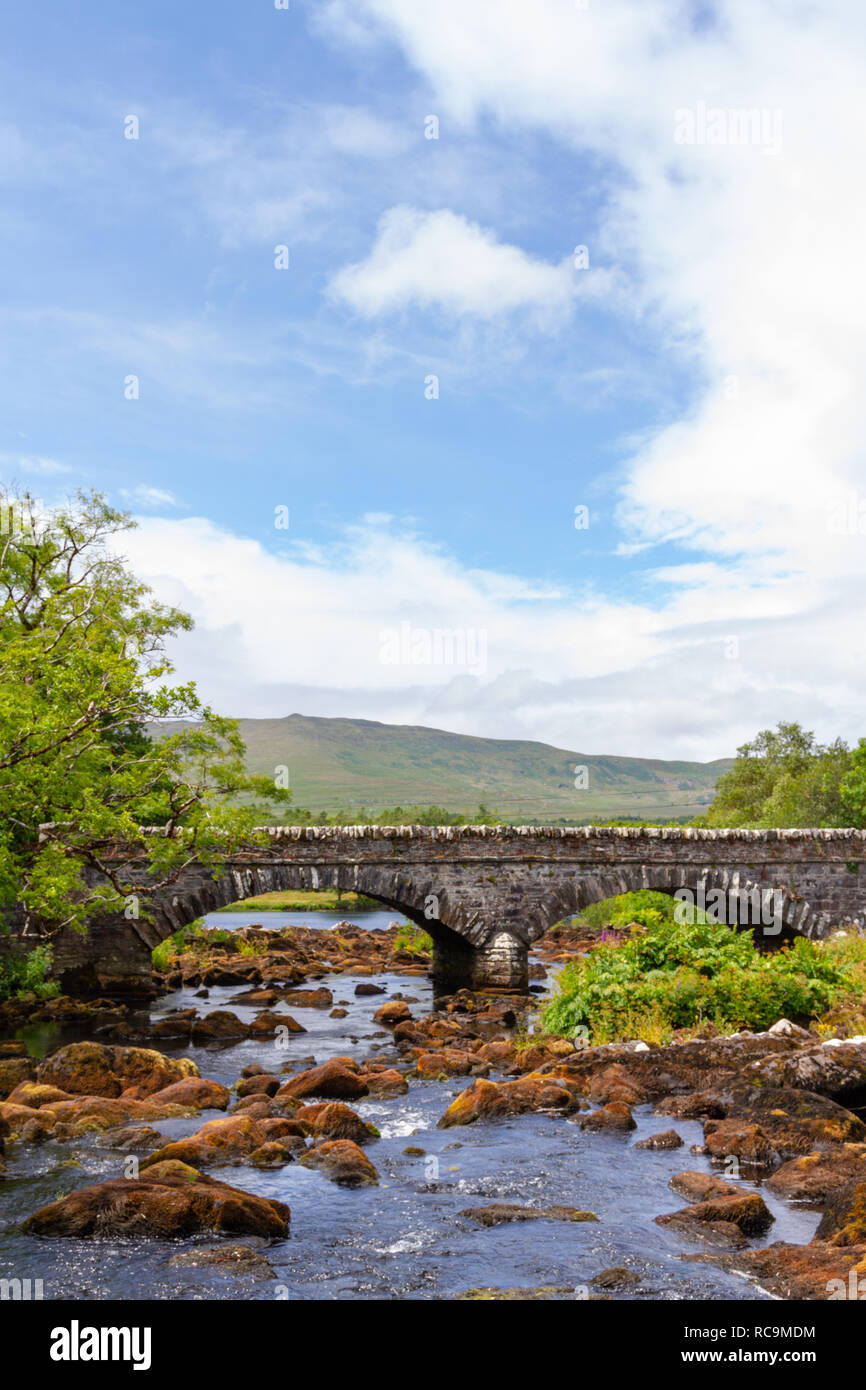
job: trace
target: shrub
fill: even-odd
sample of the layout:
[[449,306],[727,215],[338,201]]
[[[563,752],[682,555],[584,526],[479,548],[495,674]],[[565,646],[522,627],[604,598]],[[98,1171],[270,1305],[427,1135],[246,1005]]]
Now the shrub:
[[642,1018],[658,1040],[659,1033],[713,1022],[720,1031],[767,1028],[781,1017],[816,1020],[835,1003],[861,992],[866,974],[866,942],[856,936],[820,944],[800,937],[792,945],[762,956],[755,950],[751,930],[740,930],[710,921],[678,923],[670,917],[619,944],[602,943],[588,958],[567,964],[559,976],[554,996],[541,1015],[545,1029],[571,1036],[578,1029],[588,1029],[593,1043],[644,1035],[639,1022]]
[[48,978],[51,969],[52,955],[50,945],[39,945],[29,952],[23,954],[12,951],[0,957],[0,1001],[32,992],[41,998],[56,997],[60,992],[58,985]]
[[403,923],[398,928],[395,938],[394,949],[406,951],[416,955],[426,955],[432,953],[433,947],[432,938],[420,928],[409,923]]

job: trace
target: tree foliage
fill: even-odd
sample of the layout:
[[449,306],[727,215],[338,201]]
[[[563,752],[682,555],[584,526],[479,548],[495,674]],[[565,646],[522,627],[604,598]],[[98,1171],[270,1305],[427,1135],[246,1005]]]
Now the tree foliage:
[[[712,827],[774,828],[779,827],[834,827],[866,825],[866,750],[852,752],[841,738],[826,746],[817,742],[814,735],[796,723],[780,722],[775,730],[763,730],[752,741],[741,746],[733,766],[720,777],[714,799],[702,823]],[[862,768],[858,791],[851,779],[857,768]]]
[[[29,496],[0,495],[0,773],[0,910],[23,908],[26,920],[51,931],[67,924],[81,929],[95,912],[122,910],[134,893],[109,858],[111,845],[120,840],[140,849],[159,886],[170,884],[185,864],[196,860],[215,868],[227,846],[249,835],[268,802],[290,799],[267,778],[245,773],[244,745],[234,721],[221,717],[201,702],[193,683],[171,685],[173,667],[166,654],[166,641],[193,625],[186,613],[157,602],[118,553],[119,538],[136,524],[97,495],[81,493],[66,506],[42,518]],[[166,720],[194,721],[181,731],[152,739],[149,730]],[[104,876],[98,887],[87,883],[89,869]],[[144,833],[146,826],[160,826],[159,834]]]

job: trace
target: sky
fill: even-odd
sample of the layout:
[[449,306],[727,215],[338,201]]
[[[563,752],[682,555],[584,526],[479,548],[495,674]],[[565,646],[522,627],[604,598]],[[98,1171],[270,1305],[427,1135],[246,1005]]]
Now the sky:
[[178,672],[221,712],[237,716],[338,715],[546,742],[589,753],[708,759],[730,755],[761,728],[796,718],[824,739],[864,735],[866,548],[866,293],[861,111],[866,15],[860,0],[531,0],[212,0],[41,4],[6,8],[0,25],[0,477],[53,505],[79,488],[96,488],[139,520],[122,546],[137,574],[196,620],[171,648]]

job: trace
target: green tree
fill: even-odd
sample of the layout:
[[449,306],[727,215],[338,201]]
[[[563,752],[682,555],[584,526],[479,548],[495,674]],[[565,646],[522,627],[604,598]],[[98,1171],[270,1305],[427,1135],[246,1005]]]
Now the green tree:
[[[261,824],[266,803],[291,799],[266,777],[247,775],[244,765],[245,748],[234,721],[220,717],[199,700],[194,684],[171,685],[172,666],[165,653],[166,640],[193,625],[185,613],[157,602],[116,551],[119,537],[135,525],[130,516],[111,509],[99,494],[82,494],[44,520],[29,497],[3,493],[0,502],[0,915],[23,909],[25,919],[50,932],[68,924],[81,930],[95,913],[122,910],[136,890],[121,878],[106,852],[117,839],[141,849],[159,886],[169,885],[185,865],[195,860],[216,869],[222,852]],[[190,721],[181,729],[159,736],[161,721]],[[89,869],[104,876],[98,887],[87,883]],[[145,833],[145,826],[160,826],[160,833]]]
[[848,766],[841,783],[841,797],[845,823],[851,826],[861,828],[866,827],[866,738],[861,738],[856,747],[850,754]]
[[797,723],[780,722],[776,730],[762,730],[754,740],[741,746],[733,766],[720,777],[713,802],[702,822],[711,827],[772,828],[776,827],[841,826],[851,823],[841,787],[851,764],[851,752],[840,738],[827,747],[817,743],[813,733],[805,730]]

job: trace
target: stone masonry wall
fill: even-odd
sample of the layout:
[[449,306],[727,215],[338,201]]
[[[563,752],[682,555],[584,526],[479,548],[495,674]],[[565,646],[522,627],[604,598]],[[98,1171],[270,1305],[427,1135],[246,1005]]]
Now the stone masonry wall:
[[220,876],[200,866],[187,867],[171,887],[154,890],[143,859],[118,846],[111,857],[150,904],[153,917],[103,919],[88,936],[59,939],[54,952],[59,973],[86,970],[111,977],[148,971],[149,950],[167,935],[207,912],[263,892],[286,889],[337,889],[362,892],[425,927],[432,934],[440,955],[457,961],[480,949],[502,975],[508,953],[519,955],[554,923],[595,901],[635,889],[780,895],[786,931],[820,938],[837,925],[862,927],[866,919],[866,832],[850,830],[759,831],[588,827],[276,827],[262,831],[262,840],[227,856]]

